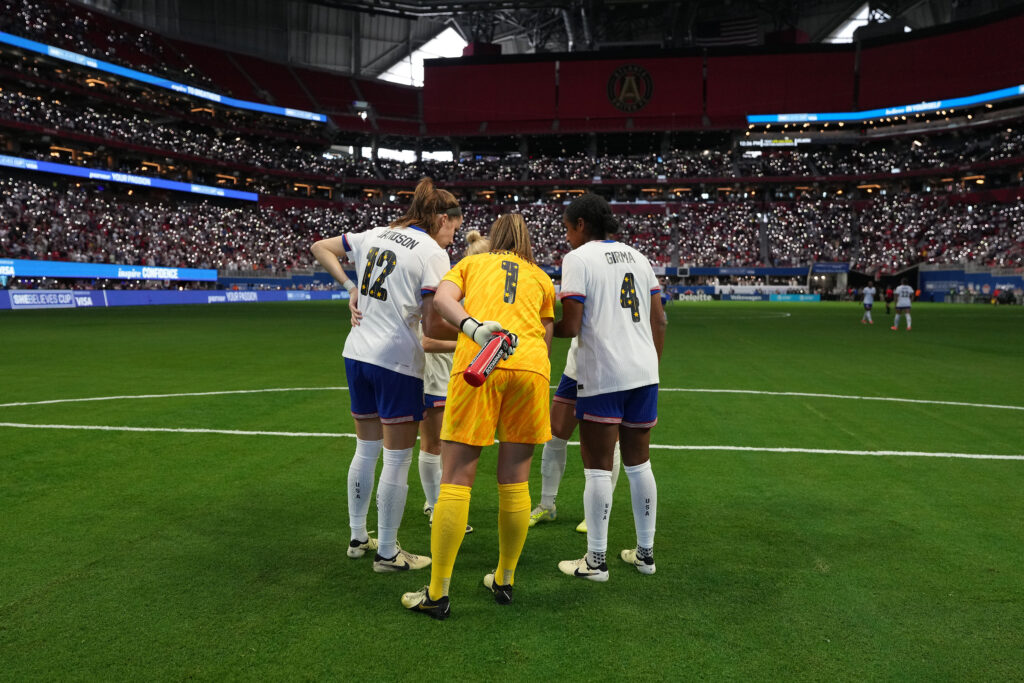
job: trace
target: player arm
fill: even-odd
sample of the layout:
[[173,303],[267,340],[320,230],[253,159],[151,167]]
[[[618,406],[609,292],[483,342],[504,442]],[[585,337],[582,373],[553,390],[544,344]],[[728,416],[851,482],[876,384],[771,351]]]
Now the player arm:
[[347,276],[341,264],[346,258],[346,236],[338,236],[317,241],[311,246],[311,252],[317,260],[333,278],[351,292],[356,287],[356,283]]
[[659,361],[661,360],[667,324],[667,316],[661,304],[660,292],[651,295],[651,309],[650,318],[653,340]]
[[359,326],[363,314],[358,305],[359,296],[357,283],[348,278],[340,262],[346,259],[348,243],[346,237],[342,235],[317,241],[311,247],[312,254],[331,276],[349,292],[350,321],[353,326]]
[[541,321],[544,328],[544,333],[545,343],[547,347],[548,355],[550,356],[553,334],[554,322],[553,318],[542,318]]
[[563,312],[562,319],[553,324],[553,336],[561,338],[568,338],[578,336],[582,324],[583,310],[583,303],[575,298],[566,297],[562,299]]
[[426,353],[447,353],[454,352],[456,345],[456,341],[440,340],[424,336],[421,342],[421,346]]
[[[428,352],[445,352],[449,350],[454,350],[454,343],[458,336],[459,331],[457,327],[447,322],[442,310],[451,294],[450,287],[458,293],[458,298],[453,302],[459,309],[463,309],[459,301],[462,296],[460,288],[456,285],[448,281],[442,281],[434,295],[424,295],[422,307],[424,338],[424,350]],[[451,343],[451,348],[444,351],[432,351],[426,348],[427,339],[434,343]]]

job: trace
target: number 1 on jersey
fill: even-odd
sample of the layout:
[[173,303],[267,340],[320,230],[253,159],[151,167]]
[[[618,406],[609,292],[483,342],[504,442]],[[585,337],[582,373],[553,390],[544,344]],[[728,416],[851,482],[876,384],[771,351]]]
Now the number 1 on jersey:
[[631,318],[634,323],[640,322],[639,301],[636,295],[635,279],[633,273],[626,273],[621,286],[620,295],[620,307],[631,310]]
[[506,271],[506,275],[503,302],[511,304],[515,302],[519,268],[519,264],[506,260],[502,262],[502,268]]

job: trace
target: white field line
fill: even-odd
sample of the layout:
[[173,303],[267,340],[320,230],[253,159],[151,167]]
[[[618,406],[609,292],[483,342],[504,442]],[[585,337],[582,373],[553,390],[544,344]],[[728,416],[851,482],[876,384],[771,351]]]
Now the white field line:
[[284,392],[313,391],[347,391],[348,387],[297,387],[293,388],[275,388],[244,390],[235,390],[162,394],[130,395],[59,399],[28,402],[17,402],[0,404],[0,408],[86,402],[138,399],[151,399],[189,397],[246,394]]
[[336,438],[356,438],[356,434],[346,433],[300,432],[266,431],[256,431],[221,429],[193,428],[134,427],[124,426],[48,424],[36,424],[0,422],[0,427],[35,429],[75,430],[125,432],[187,433],[192,434],[216,434],[246,436],[312,437],[317,438],[323,437]]
[[[650,444],[653,450],[710,451],[772,453],[792,453],[910,457],[908,456],[998,460],[1024,460],[1024,455],[988,454],[937,452],[878,450],[880,451],[773,447],[702,445],[670,445]],[[80,425],[5,423],[0,423],[0,427],[34,429],[107,431],[120,432],[143,432],[232,435],[245,436],[270,436],[312,438],[356,438],[355,434],[345,433],[254,431],[193,428],[174,428]],[[571,445],[579,445],[578,442],[570,442]]]
[[[877,396],[854,396],[820,393],[798,392],[778,392],[754,390],[683,388],[659,387],[659,392],[717,393],[818,398],[845,400],[878,401],[953,406],[992,409],[1024,411],[1024,406],[917,399]],[[284,392],[319,391],[348,391],[347,387],[296,387],[292,388],[277,388],[160,394],[108,396],[98,397],[58,399],[28,402],[16,402],[0,404],[0,408],[117,400],[170,398]]]
[[798,392],[782,392],[747,390],[683,388],[673,388],[659,387],[659,392],[683,392],[741,394],[820,398],[850,400],[879,401],[967,407],[1024,411],[1024,406],[962,402],[875,396],[854,396],[820,393]]

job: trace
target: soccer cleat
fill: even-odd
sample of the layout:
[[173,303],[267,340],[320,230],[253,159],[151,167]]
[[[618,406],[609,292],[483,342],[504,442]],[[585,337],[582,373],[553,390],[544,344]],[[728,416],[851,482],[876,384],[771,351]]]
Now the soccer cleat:
[[861,324],[867,324],[867,321],[863,319],[860,320]]
[[869,320],[869,324],[873,325],[874,323],[872,319],[870,322]]
[[429,502],[425,500],[423,506],[423,514],[432,517],[433,513],[433,506],[430,505]]
[[588,528],[586,520],[587,519],[583,519],[577,526],[574,531],[585,534],[588,532]]
[[906,331],[910,332],[912,328],[909,325],[906,329]]
[[429,587],[425,586],[420,591],[405,593],[401,599],[402,605],[409,610],[425,614],[437,620],[444,620],[450,616],[450,602],[448,596],[444,596],[435,601],[429,598]]
[[640,558],[635,548],[631,549],[625,549],[621,551],[620,558],[625,562],[633,565],[639,573],[650,575],[655,573],[656,569],[653,556],[646,558]]
[[389,559],[376,554],[373,566],[373,571],[379,573],[384,573],[423,569],[431,564],[431,557],[415,555],[403,550],[399,546],[398,551],[394,557]]
[[351,540],[346,552],[349,557],[355,559],[362,557],[368,550],[376,551],[378,548],[378,540],[374,538],[369,538],[365,541]]
[[557,518],[557,508],[554,506],[547,508],[541,505],[537,505],[530,514],[529,527],[532,527],[541,522],[555,521]]
[[892,325],[891,330],[898,330],[898,327],[897,326],[893,326]]
[[576,560],[559,562],[558,567],[563,573],[572,576],[598,582],[604,582],[608,580],[609,574],[607,564],[603,563],[597,567],[592,567],[587,563],[586,556]]
[[497,604],[506,605],[512,602],[513,585],[505,585],[495,584],[494,580],[495,574],[493,572],[485,575],[483,581],[483,585],[491,591]]

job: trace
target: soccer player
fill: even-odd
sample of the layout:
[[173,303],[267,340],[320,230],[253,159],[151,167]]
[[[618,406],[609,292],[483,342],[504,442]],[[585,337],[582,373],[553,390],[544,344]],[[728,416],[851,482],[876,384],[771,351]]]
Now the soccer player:
[[913,289],[909,286],[907,278],[901,278],[901,284],[895,289],[896,303],[896,311],[893,326],[890,328],[895,331],[899,329],[899,320],[901,313],[905,314],[906,322],[906,330],[910,331],[912,328],[911,312],[910,314],[912,300],[915,294]]
[[[511,603],[517,563],[525,540],[530,517],[529,470],[535,445],[548,441],[551,435],[547,409],[550,369],[549,355],[554,313],[554,288],[549,276],[535,264],[527,227],[520,214],[504,214],[495,221],[491,233],[491,252],[462,259],[442,280],[434,300],[436,311],[447,321],[460,327],[442,431],[442,483],[434,514],[431,537],[432,566],[430,584],[419,591],[403,594],[402,605],[441,620],[450,616],[449,586],[456,557],[464,535],[480,450],[498,437],[499,557],[495,571],[484,576],[484,583],[499,604]],[[494,334],[506,327],[518,334],[518,348],[513,339],[509,355],[479,387],[473,388],[460,375]],[[428,317],[426,331],[432,336],[439,336]]]
[[885,291],[884,296],[886,307],[886,313],[887,315],[891,313],[891,305],[894,299],[894,293],[892,287],[887,287]]
[[876,290],[873,280],[869,280],[868,285],[862,289],[864,312],[860,322],[863,324],[873,324],[871,313],[874,299],[876,295]]
[[[557,519],[556,499],[567,461],[567,443],[579,423],[574,413],[577,400],[576,361],[578,347],[576,338],[573,338],[567,355],[565,368],[553,399],[550,412],[552,438],[543,446],[541,463],[542,486],[540,503],[531,511],[530,527]],[[612,473],[612,491],[616,488],[620,467],[620,446],[616,440],[613,454]],[[582,533],[587,533],[586,518],[577,525],[576,530]]]
[[[346,339],[343,353],[357,440],[356,450],[348,472],[348,503],[351,538],[347,553],[350,558],[361,558],[367,550],[377,550],[372,570],[382,573],[428,567],[431,559],[404,551],[398,546],[397,536],[408,492],[408,474],[419,423],[423,416],[423,377],[425,360],[418,333],[422,307],[429,306],[440,280],[451,266],[446,250],[463,220],[460,206],[451,193],[436,188],[430,178],[424,178],[417,186],[407,214],[387,226],[321,240],[314,244],[311,251],[328,272],[349,291],[352,316],[357,322]],[[366,527],[377,461],[383,446],[383,464],[377,496],[379,538],[370,539]],[[358,284],[348,278],[339,262],[347,255],[357,267]]]
[[[424,336],[421,341],[425,354],[424,395],[424,418],[419,428],[420,446],[418,467],[425,498],[423,510],[433,524],[433,512],[439,493],[442,472],[440,450],[441,441],[440,437],[446,400],[448,382],[452,372],[455,341],[439,340]],[[466,237],[467,242],[466,257],[490,250],[490,242],[476,230],[471,230]],[[473,533],[473,527],[467,524],[466,533]]]
[[579,336],[576,416],[579,420],[585,478],[584,505],[587,528],[587,553],[580,559],[558,563],[562,573],[594,581],[607,581],[609,573],[606,561],[608,525],[611,503],[611,465],[615,439],[620,440],[622,460],[629,480],[637,539],[636,546],[620,552],[620,558],[646,575],[656,572],[653,552],[658,493],[649,458],[650,429],[657,423],[658,368],[667,324],[660,302],[661,288],[648,260],[637,250],[608,238],[620,228],[606,201],[590,192],[575,199],[562,216],[572,250],[562,262],[562,287],[563,317],[554,328],[557,336]]

